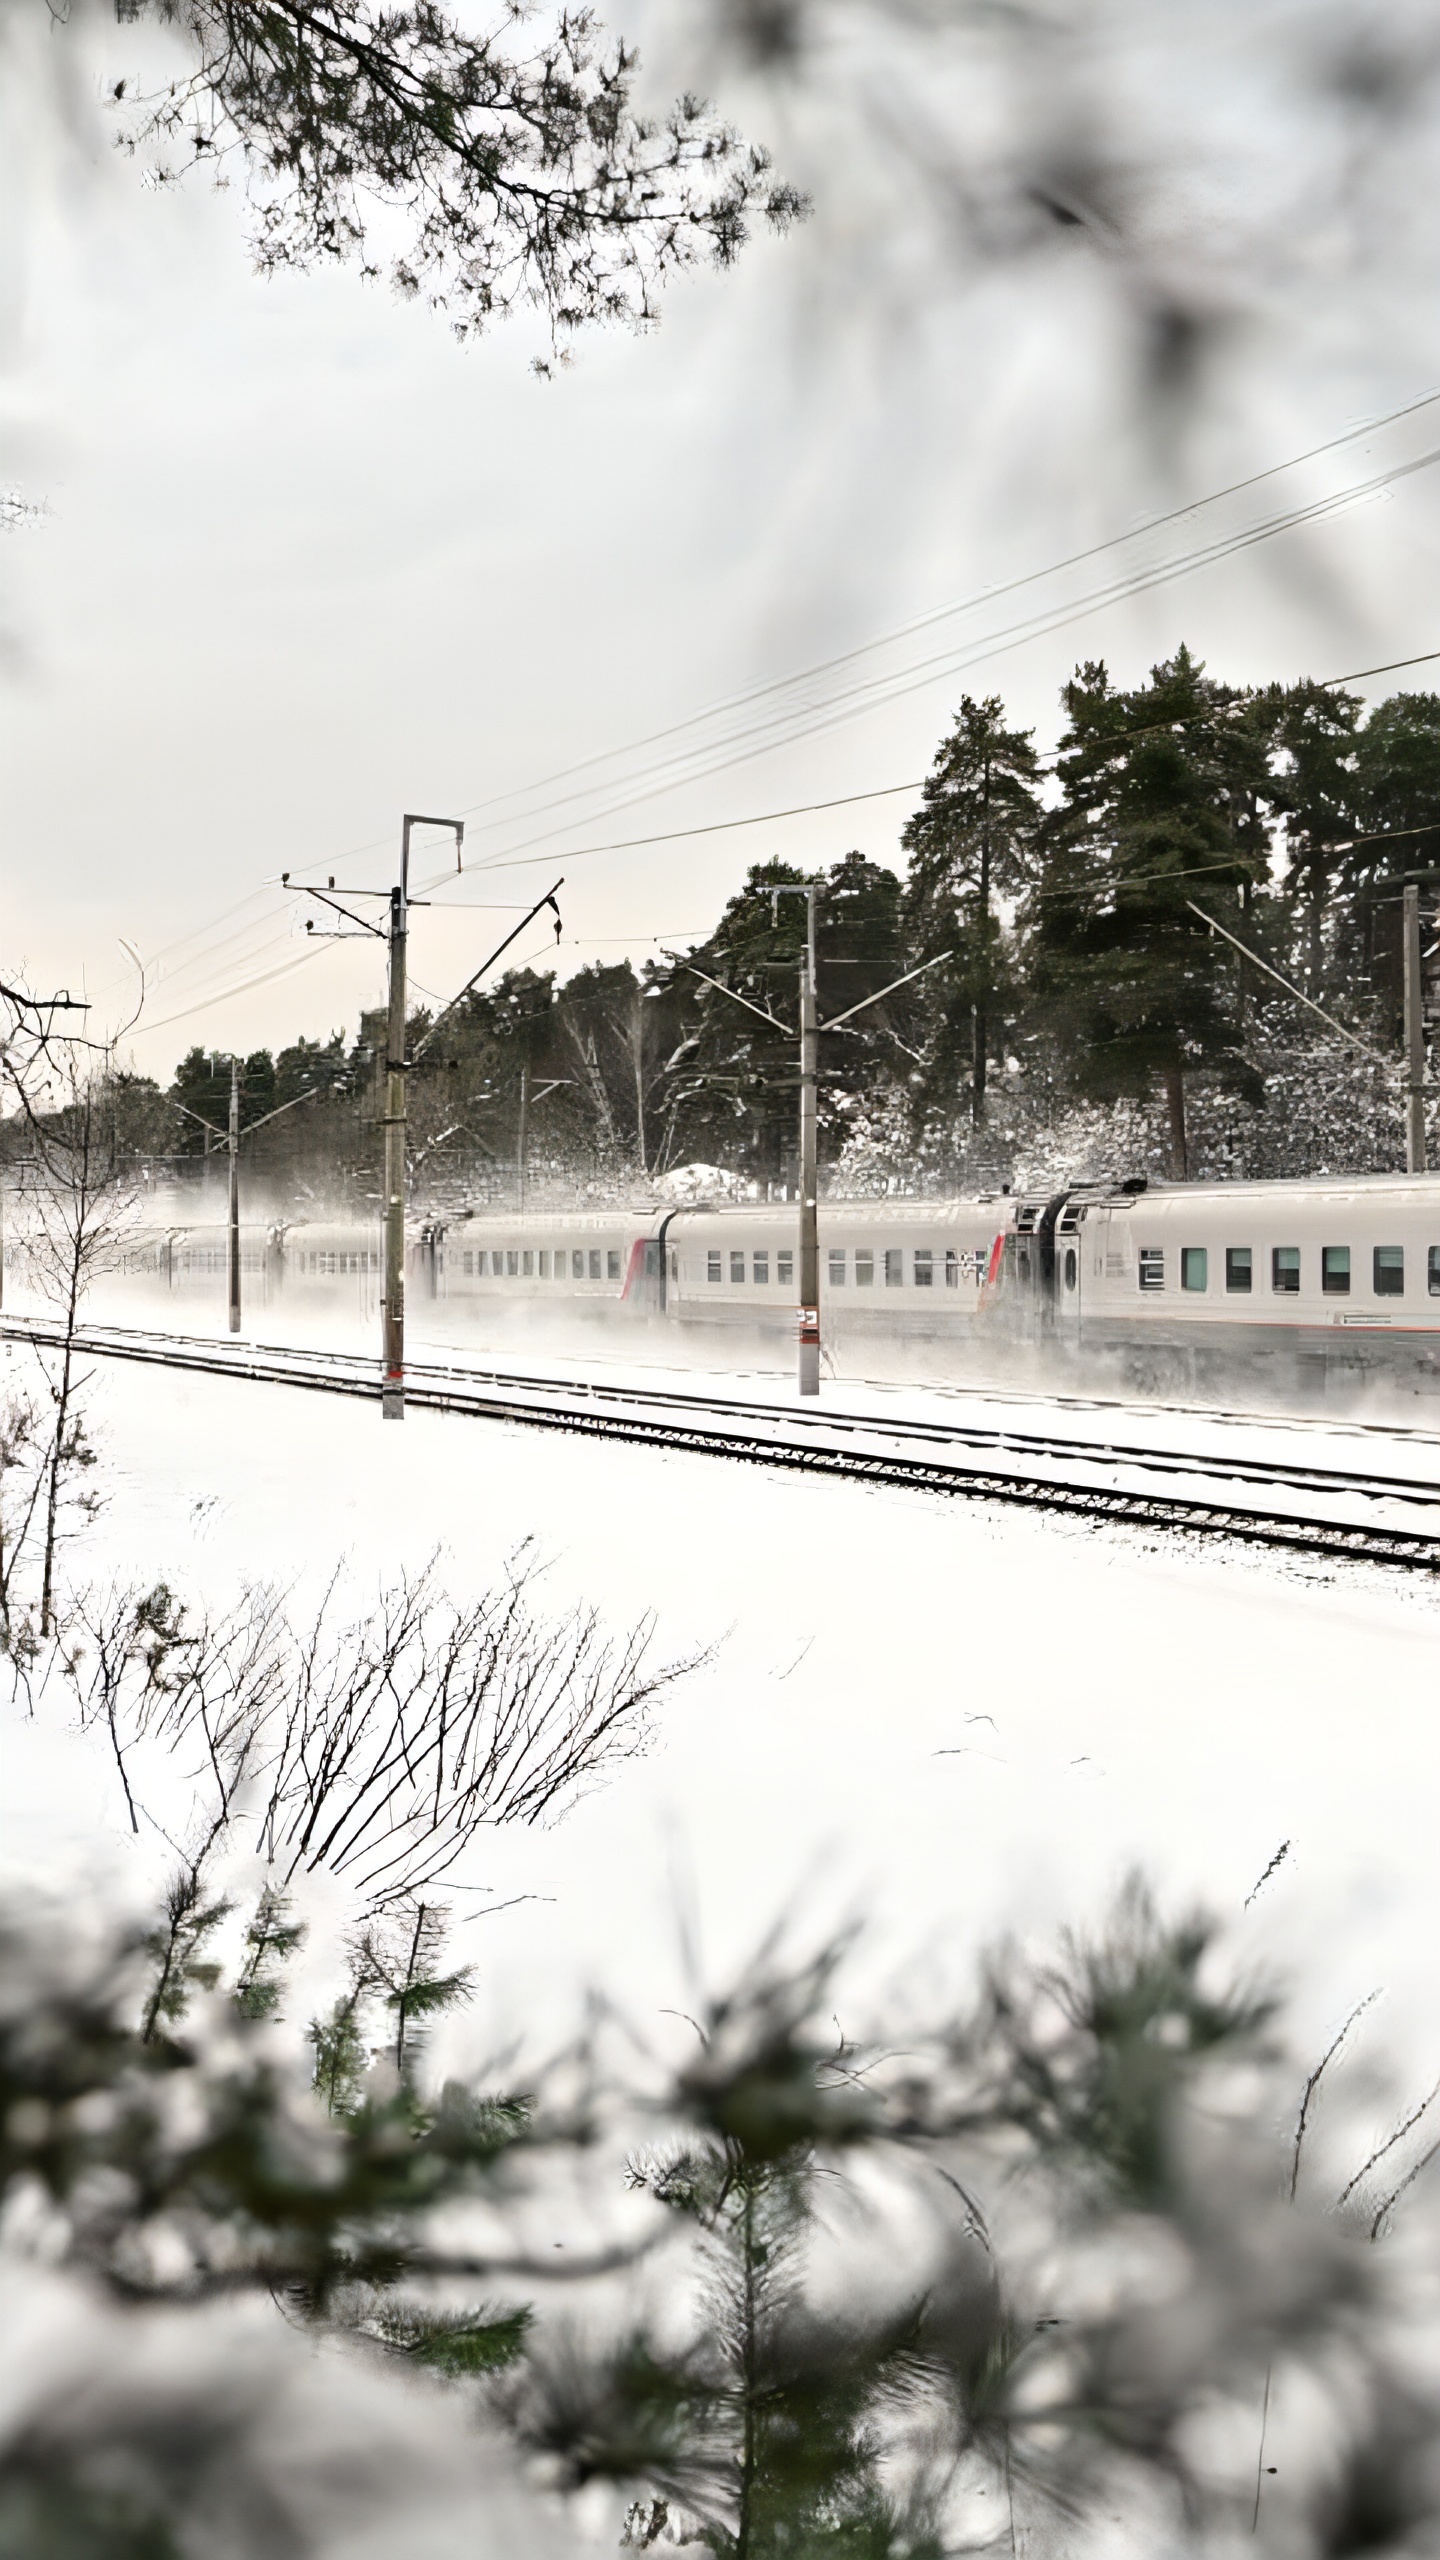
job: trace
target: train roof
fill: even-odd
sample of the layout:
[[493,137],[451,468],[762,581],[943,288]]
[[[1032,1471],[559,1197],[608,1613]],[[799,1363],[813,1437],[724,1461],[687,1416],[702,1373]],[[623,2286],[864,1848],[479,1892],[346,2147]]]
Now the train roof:
[[1089,1205],[1144,1210],[1246,1201],[1413,1200],[1417,1205],[1428,1200],[1440,1208],[1440,1174],[1392,1173],[1377,1175],[1328,1174],[1263,1180],[1224,1180],[1150,1185],[1137,1189],[1106,1185],[1074,1185],[1071,1193]]

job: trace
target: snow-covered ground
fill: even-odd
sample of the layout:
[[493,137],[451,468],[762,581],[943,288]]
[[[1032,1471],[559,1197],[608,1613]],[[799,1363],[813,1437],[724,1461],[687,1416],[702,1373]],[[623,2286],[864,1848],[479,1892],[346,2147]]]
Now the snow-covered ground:
[[[785,1913],[805,1940],[848,1918],[865,1924],[854,1993],[895,2018],[965,1972],[968,1950],[1006,1925],[1042,1933],[1089,1915],[1130,1863],[1143,1862],[1170,1896],[1201,1895],[1299,1982],[1301,2029],[1320,2037],[1377,1985],[1374,2032],[1391,2054],[1436,2069],[1432,1951],[1439,1935],[1437,1594],[1425,1578],[1194,1546],[1176,1539],[429,1413],[384,1426],[373,1407],[294,1391],[101,1363],[90,1394],[107,1507],[70,1569],[168,1580],[185,1593],[220,1598],[248,1575],[314,1592],[344,1559],[357,1598],[438,1550],[457,1598],[485,1584],[523,1538],[538,1542],[556,1604],[587,1597],[619,1625],[653,1611],[664,1653],[714,1645],[714,1659],[661,1704],[652,1752],[618,1771],[551,1830],[491,1834],[463,1881],[494,1892],[459,1894],[463,1955],[482,1966],[482,1990],[463,2032],[479,2051],[507,2032],[552,2033],[583,1982],[601,1980],[639,2019],[694,2002],[683,1946],[693,1916],[706,1975],[719,1978]],[[10,1716],[4,1813],[11,1868],[126,1891],[161,1870],[162,1844],[132,1842],[99,1744],[71,1735],[57,1702],[32,1723]],[[1242,1919],[1245,1898],[1284,1841],[1289,1854]]]

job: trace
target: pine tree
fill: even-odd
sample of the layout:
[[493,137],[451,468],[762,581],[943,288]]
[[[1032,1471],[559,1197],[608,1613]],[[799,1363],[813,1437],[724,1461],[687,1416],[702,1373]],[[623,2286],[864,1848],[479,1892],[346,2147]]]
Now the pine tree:
[[1261,1082],[1243,1046],[1243,1001],[1230,955],[1191,905],[1205,902],[1222,917],[1248,913],[1266,861],[1269,781],[1263,724],[1250,697],[1214,682],[1184,647],[1139,689],[1119,691],[1100,662],[1083,666],[1063,693],[1069,724],[1059,752],[1064,801],[1045,824],[1043,865],[1027,915],[1032,984],[1057,1037],[1070,1049],[1078,1090],[1100,1100],[1147,1095],[1158,1081],[1167,1095],[1174,1175],[1188,1175],[1184,1080],[1187,1069],[1203,1065],[1233,1089],[1258,1100]]
[[903,829],[901,842],[911,858],[905,896],[908,937],[916,962],[953,952],[954,958],[927,982],[929,1029],[923,1073],[926,1097],[953,1089],[962,1053],[968,1049],[971,1119],[976,1126],[983,1117],[995,1008],[1008,983],[1006,937],[995,911],[995,899],[1015,897],[1029,881],[1040,810],[1033,732],[1007,729],[1000,697],[963,697],[952,731],[937,750],[920,808]]
[[[443,2122],[497,2149],[524,2130],[528,2114],[523,2101],[499,2099],[466,2105],[454,2089],[443,2089],[438,2106],[426,2098],[420,2080],[427,2028],[465,2003],[473,1982],[473,1968],[441,1969],[450,1927],[446,1906],[416,1902],[359,1927],[351,1939],[348,1985],[324,2019],[312,2021],[308,2035],[314,2055],[313,2085],[337,2124],[361,2126],[377,2109],[371,2074],[381,2064],[399,2088],[380,2103],[413,2143],[434,2137]],[[413,2364],[454,2380],[471,2380],[506,2369],[522,2354],[533,2317],[527,2305],[438,2306],[375,2280],[330,2304],[330,2314]],[[388,2012],[389,2026],[382,2043],[371,2043],[378,2011]]]
[[265,1884],[245,1934],[245,1954],[235,1987],[235,2003],[241,2017],[253,2022],[277,2016],[283,1985],[284,1967],[305,1941],[305,1926],[295,1919],[290,1898],[272,1883]]
[[1440,872],[1440,693],[1401,693],[1379,704],[1359,731],[1356,742],[1354,805],[1356,839],[1345,860],[1345,884],[1359,962],[1381,1001],[1386,1033],[1398,1036],[1402,1007],[1398,917],[1399,879],[1404,874]]
[[1300,928],[1298,960],[1307,992],[1319,997],[1326,977],[1326,937],[1335,920],[1337,896],[1345,873],[1343,849],[1355,833],[1356,730],[1362,705],[1358,696],[1308,681],[1268,687],[1256,707],[1273,740],[1271,788],[1276,809],[1284,818],[1287,860],[1284,899]]

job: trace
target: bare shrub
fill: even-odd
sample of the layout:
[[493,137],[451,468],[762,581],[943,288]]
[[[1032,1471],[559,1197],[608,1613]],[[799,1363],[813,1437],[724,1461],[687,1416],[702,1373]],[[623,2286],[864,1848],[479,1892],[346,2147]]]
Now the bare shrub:
[[207,1841],[227,1834],[265,1859],[282,1891],[322,1870],[341,1880],[372,1910],[413,1899],[451,1872],[479,1831],[498,1824],[536,1824],[559,1813],[604,1772],[646,1748],[651,1703],[700,1659],[652,1662],[653,1619],[615,1636],[589,1605],[549,1618],[536,1605],[537,1560],[522,1547],[499,1586],[462,1605],[442,1593],[433,1565],[388,1587],[369,1614],[347,1618],[336,1581],[312,1621],[297,1628],[274,1592],[248,1587],[229,1612],[192,1617],[167,1588],[82,1594],[73,1603],[58,1663],[78,1699],[82,1726],[106,1733],[135,1827],[140,1817],[133,1772],[142,1757],[193,1758],[194,1826]]

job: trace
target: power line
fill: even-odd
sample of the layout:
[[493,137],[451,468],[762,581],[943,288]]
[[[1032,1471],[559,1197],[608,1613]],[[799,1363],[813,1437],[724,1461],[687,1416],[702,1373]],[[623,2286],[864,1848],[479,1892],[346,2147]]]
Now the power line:
[[[1197,547],[1192,553],[1119,578],[1074,604],[1032,616],[989,638],[977,649],[964,653],[946,652],[889,676],[869,679],[827,706],[818,706],[807,722],[804,711],[782,711],[764,722],[736,730],[729,738],[694,747],[684,757],[664,760],[672,765],[710,756],[711,761],[698,770],[664,779],[664,763],[650,787],[612,805],[615,813],[667,789],[704,780],[777,745],[794,742],[799,736],[823,734],[853,717],[948,674],[957,674],[1027,640],[1041,637],[1111,603],[1124,600],[1199,567],[1212,564],[1303,523],[1318,520],[1403,477],[1430,466],[1440,455],[1438,448],[1331,496],[1287,511],[1257,526]],[[1267,469],[1150,520],[1143,525],[974,597],[937,609],[885,635],[792,676],[726,699],[708,710],[643,739],[564,769],[547,779],[553,783],[635,751],[638,747],[695,729],[726,711],[775,697],[947,619],[1115,549],[1248,488],[1253,487],[1440,402],[1437,391]],[[826,802],[799,804],[791,810],[760,813],[756,818],[712,823],[698,828],[668,830],[658,835],[577,849],[566,858],[584,858],[593,853],[638,848],[652,843],[683,840],[865,801],[921,787],[918,783],[903,783]],[[478,867],[487,871],[528,866],[529,848],[552,844],[558,828],[528,839],[521,847],[486,858]],[[1437,653],[1427,652],[1416,658],[1394,662],[1385,667],[1357,671],[1354,676],[1329,680],[1336,683],[1361,680],[1365,676],[1423,662]],[[204,1009],[203,998],[146,1029],[160,1029]],[[212,1000],[219,1001],[265,982],[282,971],[272,971],[232,988]],[[224,941],[242,940],[262,923],[257,917],[254,926],[244,926]],[[253,956],[258,959],[279,946],[280,937],[271,937]],[[766,738],[766,729],[783,728],[789,722],[790,737]],[[214,920],[218,924],[250,902],[249,896]],[[202,962],[203,952],[181,965],[181,975]],[[515,792],[475,807],[498,807],[504,799],[522,796]],[[166,947],[167,952],[184,947],[186,936]],[[532,791],[547,788],[546,781],[525,788]],[[546,814],[543,807],[528,814],[535,816]],[[638,783],[646,779],[643,773],[634,777]]]
[[[710,754],[711,761],[690,771],[659,778],[612,805],[605,814],[617,814],[671,789],[708,779],[775,747],[826,733],[857,716],[948,676],[956,676],[1026,643],[1072,625],[1095,612],[1205,566],[1213,565],[1276,535],[1321,519],[1395,481],[1440,462],[1440,446],[1364,483],[1197,548],[1194,552],[1120,578],[1067,606],[1051,608],[991,635],[980,645],[960,653],[946,652],[888,677],[871,678],[808,717],[788,712],[735,737],[689,751],[689,759],[670,759],[672,764]],[[518,846],[483,859],[476,867],[487,872],[524,866],[530,847],[552,847],[565,830],[557,826],[525,839]],[[787,735],[767,737],[765,733],[789,723]]]
[[[646,848],[828,811],[923,788],[923,777],[862,792],[691,828],[670,829],[656,835],[569,850],[565,858],[572,861],[593,854]],[[192,1004],[145,1027],[147,1033],[169,1027],[265,985],[299,967],[314,954],[309,945],[294,960],[198,998]],[[1318,681],[1323,689],[1333,689],[1384,673],[1396,672],[1440,659],[1440,650],[1431,650]],[[451,876],[447,870],[424,884],[426,890],[443,885]],[[1409,836],[1424,830],[1411,829],[1399,831]],[[1140,732],[1116,732],[1116,739]],[[1055,762],[1060,750],[1042,762]],[[270,948],[286,937],[273,937]],[[629,942],[637,937],[612,937]]]
[[[838,797],[689,828],[675,828],[650,836],[567,850],[565,858],[573,861],[594,854],[644,848],[774,822],[806,814],[820,813],[923,788],[926,776]],[[1317,680],[1322,689],[1331,689],[1385,672],[1391,672],[1440,659],[1439,649],[1329,679]],[[1110,732],[1104,744],[1147,733],[1149,728],[1171,727],[1173,723],[1146,724],[1146,729]],[[1057,749],[1051,756],[1037,759],[1041,766],[1057,763],[1062,751]]]
[[[947,620],[1089,561],[1335,451],[1440,403],[1440,391],[1433,391],[1291,457],[1046,565],[933,610],[870,640],[788,675],[723,698],[681,721],[559,769],[540,780],[467,807],[462,814],[469,817],[538,791],[677,735],[704,722],[820,677]],[[373,849],[374,840],[339,859]]]
[[[1037,583],[1046,578],[1140,539],[1166,525],[1196,514],[1202,509],[1220,503],[1225,499],[1268,481],[1332,451],[1336,451],[1440,403],[1440,391],[1435,391],[1327,440],[1285,461],[1244,477],[1185,505],[1171,510],[1123,533],[1110,537],[1106,541],[1089,546],[1039,570],[1029,572],[982,593],[933,610],[886,634],[789,676],[726,698],[684,721],[652,733],[624,747],[608,751],[558,771],[545,779],[485,802],[473,805],[474,809],[499,808],[505,800],[529,795],[575,775],[634,752],[645,745],[658,743],[667,738],[701,726],[708,720],[718,717],[727,710],[743,707],[772,695],[778,695],[911,636],[916,632],[975,608],[982,604]],[[181,937],[155,956],[162,958],[212,929],[208,925],[196,928],[196,935]],[[215,921],[217,925],[236,913],[262,892],[252,892],[248,897],[222,913]],[[1185,564],[1183,560],[1170,568],[1163,568],[1146,579],[1147,584],[1155,583],[1157,577],[1181,573]],[[1331,500],[1318,502],[1322,509],[1343,504],[1361,492],[1351,491]],[[344,863],[369,846],[352,847],[351,853],[329,858],[339,863]],[[181,963],[181,974],[199,965],[203,954],[197,953],[192,960]],[[241,940],[256,927],[246,926],[225,940]],[[500,868],[505,858],[498,855],[488,867]],[[263,957],[263,949],[279,947],[273,939],[254,956]],[[886,796],[882,793],[853,795],[855,799]],[[1246,535],[1237,538],[1241,544],[1258,537]],[[617,808],[634,804],[633,800],[616,804]],[[533,816],[544,814],[543,808],[529,812]],[[710,771],[723,770],[725,766],[712,766]],[[919,786],[901,785],[897,789]],[[691,779],[708,778],[702,774]],[[686,832],[699,834],[699,829]],[[823,725],[834,725],[833,720]]]

